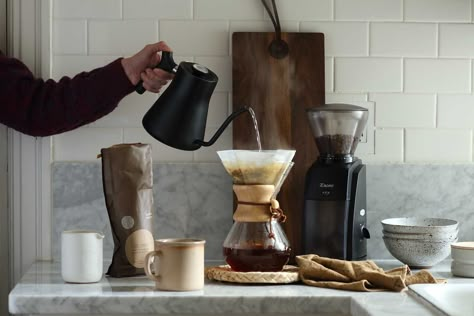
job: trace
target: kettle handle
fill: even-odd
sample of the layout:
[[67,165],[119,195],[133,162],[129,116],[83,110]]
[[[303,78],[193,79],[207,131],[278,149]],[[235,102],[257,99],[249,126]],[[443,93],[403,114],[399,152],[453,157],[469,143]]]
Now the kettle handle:
[[[160,62],[154,67],[162,69],[167,72],[172,73],[176,73],[176,67],[178,66],[175,62],[173,58],[173,52],[163,51],[162,54]],[[140,80],[135,87],[135,91],[140,94],[143,94],[146,90],[143,86],[143,82],[144,81]]]

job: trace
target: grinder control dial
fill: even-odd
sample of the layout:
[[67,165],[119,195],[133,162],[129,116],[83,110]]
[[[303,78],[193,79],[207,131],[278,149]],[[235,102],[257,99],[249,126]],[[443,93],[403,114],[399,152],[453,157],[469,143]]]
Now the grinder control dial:
[[364,226],[363,225],[361,229],[362,235],[363,237],[367,239],[370,239],[370,233],[368,229]]

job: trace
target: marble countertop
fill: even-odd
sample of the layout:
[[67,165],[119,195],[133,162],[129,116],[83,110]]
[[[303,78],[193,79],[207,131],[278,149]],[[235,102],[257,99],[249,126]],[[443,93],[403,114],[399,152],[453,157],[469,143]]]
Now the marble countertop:
[[[103,277],[99,283],[91,284],[67,284],[61,279],[59,263],[49,262],[37,262],[27,272],[9,295],[9,306],[11,314],[63,315],[72,314],[95,315],[116,315],[120,314],[143,315],[172,314],[265,314],[277,313],[282,314],[363,315],[440,315],[433,307],[408,290],[400,293],[388,292],[377,292],[365,293],[316,288],[301,284],[285,285],[242,285],[211,281],[207,281],[203,290],[188,292],[170,292],[155,290],[153,281],[143,277],[121,278],[123,279]],[[470,279],[453,278],[450,272],[450,261],[445,261],[430,270],[436,277],[449,278],[449,282],[474,282]],[[383,269],[389,269],[400,265],[399,261],[391,260],[376,261]]]

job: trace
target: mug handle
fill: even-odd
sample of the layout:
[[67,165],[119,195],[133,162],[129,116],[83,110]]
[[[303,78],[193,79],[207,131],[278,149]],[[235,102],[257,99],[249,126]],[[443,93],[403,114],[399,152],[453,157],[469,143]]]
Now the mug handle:
[[[161,280],[161,276],[157,274],[154,274],[151,270],[152,259],[156,258],[154,257],[159,257],[162,253],[161,251],[157,250],[150,252],[145,256],[145,265],[144,267],[146,275],[151,279],[158,282]],[[156,270],[155,273],[157,272]]]

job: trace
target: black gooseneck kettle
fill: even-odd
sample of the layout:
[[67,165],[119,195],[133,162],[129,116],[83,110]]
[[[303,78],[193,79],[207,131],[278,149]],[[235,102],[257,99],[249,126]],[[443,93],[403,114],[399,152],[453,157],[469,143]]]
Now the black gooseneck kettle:
[[[212,146],[233,119],[242,113],[250,111],[248,107],[242,107],[231,114],[222,124],[209,141],[204,141],[205,130],[210,99],[218,81],[217,75],[209,69],[197,63],[181,62],[178,66],[173,59],[172,52],[162,52],[161,60],[157,67],[171,73],[175,73],[175,77],[168,87],[143,117],[142,123],[146,131],[157,140],[167,145],[178,149],[191,151],[196,150],[203,146]],[[145,91],[140,81],[135,90],[140,94]]]

